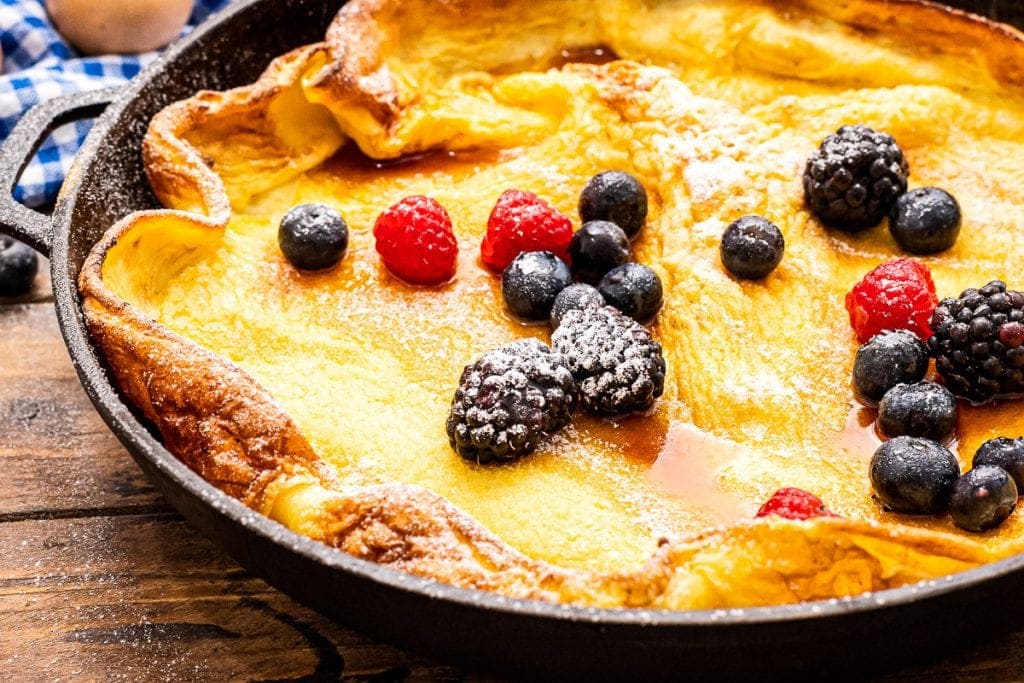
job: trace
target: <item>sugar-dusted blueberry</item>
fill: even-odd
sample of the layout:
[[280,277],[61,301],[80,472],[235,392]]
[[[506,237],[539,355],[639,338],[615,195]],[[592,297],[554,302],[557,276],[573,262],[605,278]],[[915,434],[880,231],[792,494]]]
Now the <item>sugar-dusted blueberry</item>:
[[785,246],[783,235],[775,224],[760,216],[747,215],[731,223],[724,232],[720,244],[720,256],[723,266],[731,273],[740,278],[752,280],[762,279],[774,271],[783,258]]
[[348,227],[341,215],[333,208],[320,204],[301,204],[286,212],[280,223],[278,233],[278,241],[282,252],[291,264],[302,270],[320,270],[335,266],[343,257],[348,247]]
[[649,320],[656,314],[663,304],[663,288],[660,278],[655,271],[644,265],[636,263],[626,263],[611,270],[601,279],[597,287],[607,303],[633,319],[642,322]]
[[590,284],[596,284],[609,270],[627,262],[630,255],[629,241],[624,231],[617,225],[609,221],[596,220],[585,223],[573,235],[569,248],[573,272],[580,281]]
[[870,479],[876,495],[887,508],[896,512],[912,514],[938,514],[946,510],[953,487],[960,474],[958,462],[948,448],[934,441],[915,437],[899,436],[883,443],[875,452],[870,463]]
[[0,296],[19,296],[27,293],[31,288],[38,270],[38,257],[35,251],[26,245],[5,235],[0,235]]
[[893,238],[902,249],[912,254],[924,255],[937,253],[948,249],[954,245],[960,232],[962,219],[960,206],[955,198],[944,190],[932,187],[925,187],[908,191],[897,199],[889,215],[889,229]]
[[565,313],[571,310],[583,310],[587,308],[594,308],[606,305],[603,297],[594,286],[583,283],[575,283],[564,288],[556,297],[552,305],[549,320],[552,330],[557,329]]
[[898,384],[885,393],[878,406],[878,424],[882,432],[888,437],[903,436],[920,437],[942,442],[953,436],[957,425],[958,409],[956,400],[952,393],[942,385],[929,382],[917,382],[910,384]]
[[858,349],[855,358],[853,370],[853,381],[855,389],[863,396],[874,401],[880,400],[886,392],[898,384],[908,384],[918,382],[924,378],[929,364],[928,346],[909,330],[883,331],[876,335]]
[[974,455],[972,466],[976,468],[982,465],[991,465],[1001,467],[1011,475],[1019,489],[1024,490],[1024,438],[1015,438],[999,437],[983,442]]
[[1000,467],[989,465],[980,465],[966,473],[958,479],[952,491],[950,502],[950,511],[954,524],[961,529],[974,532],[981,532],[1001,525],[1009,516],[1015,508],[1018,498],[1018,489],[1013,479],[1007,471]]
[[573,282],[569,265],[549,251],[534,251],[520,253],[504,270],[502,276],[502,294],[506,305],[511,313],[526,320],[533,321],[545,320],[549,318],[552,306],[558,294]]
[[579,204],[579,213],[583,222],[598,220],[613,222],[621,228],[630,239],[635,238],[646,222],[648,210],[648,199],[646,191],[637,178],[627,172],[611,170],[603,172],[591,178],[581,193]]

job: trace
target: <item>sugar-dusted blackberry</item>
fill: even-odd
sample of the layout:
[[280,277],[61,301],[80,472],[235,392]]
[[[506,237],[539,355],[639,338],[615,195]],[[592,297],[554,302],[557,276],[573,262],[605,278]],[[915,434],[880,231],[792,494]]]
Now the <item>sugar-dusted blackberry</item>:
[[531,251],[518,254],[504,270],[502,274],[501,284],[503,299],[510,312],[524,320],[539,321],[548,319],[553,304],[558,294],[572,283],[572,275],[569,267],[564,261],[548,251]]
[[38,256],[32,248],[5,235],[0,235],[0,296],[19,296],[28,292],[32,286],[38,271]]
[[864,125],[842,126],[835,134],[828,136],[808,159],[803,176],[806,203],[814,214],[826,225],[851,232],[856,232],[879,224],[889,212],[898,198],[907,188],[908,164],[899,146],[891,136]]
[[581,193],[579,204],[579,213],[582,221],[587,222],[596,220],[609,221],[619,226],[630,239],[635,238],[645,224],[648,211],[648,199],[646,191],[637,178],[630,174],[622,171],[605,171],[591,178]]
[[724,232],[720,244],[720,258],[723,265],[729,272],[740,278],[754,280],[763,279],[777,267],[783,258],[785,245],[782,233],[775,224],[760,216],[747,215],[731,223]]
[[1018,489],[1011,475],[1000,467],[989,465],[981,465],[966,473],[957,480],[950,497],[950,511],[954,524],[961,529],[974,532],[980,532],[997,527],[1003,523],[1015,509],[1018,498]]
[[563,315],[560,326],[552,335],[552,349],[564,358],[577,384],[582,405],[587,411],[597,415],[612,416],[647,410],[663,392],[666,367],[661,347],[644,327],[609,306],[570,311]]
[[912,514],[939,514],[947,509],[951,492],[960,474],[959,465],[955,457],[945,446],[927,439],[905,436],[899,436],[883,443],[876,451],[870,463],[870,478],[874,491],[885,507],[896,512]]
[[570,310],[599,307],[604,306],[605,302],[604,298],[594,286],[583,283],[577,283],[565,287],[556,297],[552,305],[549,320],[552,330],[557,329],[561,322],[562,317]]
[[579,230],[574,233],[569,246],[569,252],[573,272],[582,283],[595,284],[610,270],[627,262],[630,255],[629,239],[621,228],[613,222],[597,220],[584,223]]
[[451,446],[462,458],[480,463],[512,461],[533,451],[545,437],[568,425],[577,401],[577,393],[572,374],[562,358],[536,339],[523,339],[489,352],[464,369],[452,403],[446,427]]
[[1007,289],[1004,282],[993,281],[978,289],[966,289],[959,297],[943,299],[932,313],[930,324],[933,334],[929,340],[930,351],[936,360],[936,368],[953,393],[978,404],[994,398],[1024,395],[1024,293]]
[[609,271],[598,283],[597,288],[607,303],[633,319],[643,322],[650,321],[663,305],[663,286],[660,278],[654,270],[645,265],[637,263],[626,263]]
[[1024,491],[1024,438],[1016,438],[998,437],[987,441],[981,444],[975,454],[972,463],[972,467],[976,468],[982,465],[992,465],[1000,467],[1007,471],[1013,478],[1018,488]]
[[853,370],[853,383],[857,391],[866,398],[877,401],[888,391],[898,384],[908,384],[921,381],[927,372],[930,358],[927,345],[909,330],[882,331],[874,336],[856,352]]
[[945,441],[954,435],[958,418],[958,409],[956,399],[948,389],[941,385],[930,382],[917,382],[912,384],[898,384],[885,393],[878,406],[878,424],[882,432],[887,436],[892,437],[905,435],[930,439],[936,441]]
[[931,187],[913,189],[899,197],[889,214],[889,232],[903,250],[913,254],[934,254],[948,249],[954,245],[960,232],[962,219],[960,206],[956,199],[943,189]]

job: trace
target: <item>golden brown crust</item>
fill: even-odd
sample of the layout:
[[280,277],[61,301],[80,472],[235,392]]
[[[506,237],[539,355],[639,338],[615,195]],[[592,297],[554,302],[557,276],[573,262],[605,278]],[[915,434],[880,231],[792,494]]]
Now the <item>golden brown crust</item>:
[[[451,30],[454,24],[484,25],[509,10],[507,3],[461,0],[409,3],[357,0],[343,8],[323,44],[304,47],[276,60],[255,84],[224,93],[205,92],[166,108],[152,122],[143,153],[152,187],[164,204],[179,211],[146,212],[128,217],[105,234],[83,267],[80,284],[87,324],[123,392],[159,429],[168,448],[216,487],[303,533],[353,555],[433,579],[508,595],[598,606],[699,608],[799,601],[878,590],[976,566],[998,557],[982,545],[947,535],[857,521],[826,519],[799,524],[778,520],[759,521],[664,544],[643,568],[629,574],[605,575],[556,567],[521,555],[441,497],[418,487],[398,485],[343,489],[279,404],[240,368],[173,333],[114,295],[104,280],[103,265],[110,249],[171,219],[197,230],[223,231],[235,205],[262,189],[233,185],[221,158],[204,155],[227,135],[246,150],[265,150],[273,161],[267,173],[276,182],[324,160],[351,135],[366,149],[387,155],[409,151],[392,134],[418,98],[415,79],[389,68],[389,52],[410,44],[399,32],[399,11],[439,17],[437,23],[419,27],[418,43],[430,47],[429,30]],[[909,0],[830,3],[792,0],[792,6],[865,30],[884,30],[897,38],[911,31],[926,48],[946,49],[983,64],[997,80],[1015,88],[1024,84],[1021,60],[1024,42],[1016,32]],[[573,25],[542,34],[530,52],[541,64],[560,49],[607,42],[597,15]],[[288,126],[269,114],[275,103],[302,91],[304,112],[317,118],[317,144],[304,148]],[[467,69],[494,70],[509,56],[471,58],[458,52],[431,76],[440,82]],[[542,12],[553,1],[516,4],[523,12]],[[333,122],[321,116],[320,106],[332,111]]]

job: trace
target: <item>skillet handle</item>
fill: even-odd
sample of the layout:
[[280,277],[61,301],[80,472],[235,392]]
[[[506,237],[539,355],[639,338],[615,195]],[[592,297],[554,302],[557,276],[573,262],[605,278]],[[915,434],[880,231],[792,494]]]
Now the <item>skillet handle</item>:
[[49,216],[21,204],[14,199],[13,192],[20,176],[47,135],[59,126],[78,120],[98,117],[117,96],[121,88],[115,87],[61,96],[36,105],[21,118],[0,149],[0,232],[5,232],[49,257],[53,239],[52,221]]

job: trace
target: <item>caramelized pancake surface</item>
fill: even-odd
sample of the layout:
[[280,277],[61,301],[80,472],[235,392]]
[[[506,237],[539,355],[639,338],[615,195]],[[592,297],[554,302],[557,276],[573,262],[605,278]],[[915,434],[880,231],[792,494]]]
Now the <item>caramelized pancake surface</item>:
[[[487,63],[488,54],[425,40],[420,51],[379,54],[395,83],[391,99],[368,86],[359,100],[329,81],[330,65],[352,58],[331,43],[286,56],[259,85],[222,100],[208,94],[153,123],[146,153],[153,185],[166,206],[196,213],[153,212],[115,227],[82,281],[92,325],[128,392],[164,430],[172,430],[145,378],[153,362],[112,331],[105,315],[133,315],[145,334],[207,351],[245,371],[309,444],[299,461],[318,465],[264,467],[249,483],[236,470],[207,477],[292,528],[329,539],[322,517],[334,495],[398,482],[437,493],[529,560],[540,575],[577,572],[600,585],[579,595],[561,584],[554,598],[591,604],[651,604],[674,607],[772,603],[848,594],[948,573],[1019,549],[1021,515],[982,537],[964,537],[945,519],[888,515],[871,496],[866,465],[878,441],[869,428],[870,411],[855,406],[849,380],[855,344],[843,303],[845,292],[873,266],[898,254],[883,226],[856,236],[827,231],[804,209],[800,176],[807,156],[823,137],[845,123],[867,123],[896,137],[910,161],[912,186],[939,185],[960,199],[966,222],[955,248],[928,259],[941,298],[999,277],[1018,287],[1016,263],[1024,249],[1024,108],[1018,83],[984,63],[965,61],[957,48],[914,47],[803,2],[783,11],[765,3],[612,3],[595,17],[563,25],[513,66]],[[498,280],[476,260],[488,214],[504,188],[533,190],[576,220],[577,195],[591,175],[612,167],[638,175],[652,199],[648,225],[634,246],[635,258],[660,272],[667,300],[653,327],[668,360],[666,389],[653,414],[604,422],[581,416],[534,454],[512,465],[483,467],[461,461],[448,446],[443,424],[462,367],[489,350],[524,335],[549,340],[546,328],[521,324],[504,313]],[[454,282],[435,288],[408,287],[385,272],[373,249],[372,224],[382,209],[410,194],[429,194],[451,213],[462,256]],[[350,250],[339,268],[303,274],[286,263],[275,244],[278,220],[290,207],[311,200],[338,207],[352,230]],[[781,267],[764,282],[736,282],[719,264],[718,243],[726,224],[747,213],[763,214],[782,228],[787,251]],[[885,524],[841,529],[843,522],[748,522],[761,501],[783,485],[811,489],[844,518]],[[987,437],[1024,433],[1018,404],[965,409],[957,437],[962,466]],[[623,61],[545,68],[563,48],[600,44]],[[356,3],[338,25],[389,12],[389,3]],[[905,544],[903,551],[855,540],[858,533],[889,535]],[[609,597],[608,576],[623,576],[629,598]],[[459,573],[414,567],[409,570],[459,583]],[[659,547],[663,538],[692,538],[691,545]],[[462,583],[518,594],[475,577]],[[449,67],[423,72],[426,57]],[[356,146],[393,161],[372,162]],[[759,557],[768,579],[747,566]],[[700,534],[724,527],[726,539]]]

